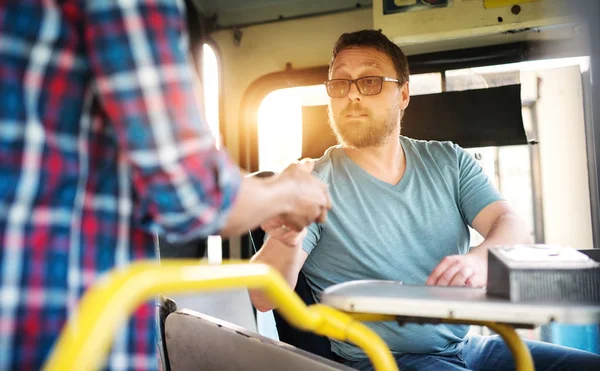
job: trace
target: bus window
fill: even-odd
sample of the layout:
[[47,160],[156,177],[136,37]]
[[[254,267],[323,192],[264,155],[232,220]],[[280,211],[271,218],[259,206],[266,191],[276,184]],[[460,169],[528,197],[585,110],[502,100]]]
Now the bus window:
[[209,125],[211,132],[216,140],[217,149],[220,147],[219,114],[219,68],[216,54],[212,47],[208,44],[203,44],[202,59],[202,79],[204,86],[204,103],[206,119]]
[[[303,114],[309,114],[307,107],[320,107],[328,105],[329,98],[323,85],[313,85],[275,90],[266,96],[260,104],[258,112],[258,154],[259,170],[281,171],[292,162],[306,155],[303,151]],[[438,93],[442,91],[442,73],[411,74],[410,81],[410,87],[411,95],[417,95]],[[312,157],[320,157],[319,153]]]
[[258,116],[259,170],[281,171],[288,165],[302,156],[302,107],[326,105],[328,100],[324,85],[314,85],[293,88],[281,89],[272,92],[265,97],[259,107]]
[[443,91],[442,80],[442,74],[438,72],[433,73],[429,73],[417,74],[410,75],[410,95],[413,96],[418,95],[440,93]]
[[[445,71],[446,91],[456,91],[470,89],[482,89],[520,83],[524,126],[528,139],[539,144],[466,149],[476,156],[489,178],[525,220],[536,243],[545,243],[571,245],[577,248],[592,248],[591,212],[588,200],[589,196],[583,111],[584,107],[582,95],[581,75],[589,66],[589,57],[574,57],[524,62],[512,64]],[[472,230],[472,246],[482,242],[482,237]],[[556,149],[566,147],[572,148],[571,152]],[[560,174],[573,173],[569,178]],[[566,215],[577,215],[576,220]]]

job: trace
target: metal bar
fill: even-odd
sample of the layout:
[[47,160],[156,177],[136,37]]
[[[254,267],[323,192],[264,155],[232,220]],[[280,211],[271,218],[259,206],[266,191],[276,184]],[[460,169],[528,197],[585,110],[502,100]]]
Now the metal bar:
[[[541,160],[539,144],[538,143],[529,145],[530,160],[532,189],[533,197],[532,196],[533,205],[534,227],[535,243],[540,244],[545,243],[544,219],[543,212],[543,192],[542,181]],[[538,128],[538,120],[536,103],[534,102],[528,106],[529,110],[532,129],[535,140],[539,139]]]
[[[349,341],[360,347],[370,358],[375,370],[398,370],[396,362],[389,352],[389,349],[385,342],[373,331],[369,327],[354,319],[353,316],[346,314],[335,309],[321,304],[317,304],[309,307],[313,311],[321,314],[325,318],[330,319],[331,329],[327,328],[329,335],[326,336],[338,339],[346,338]],[[319,334],[326,335],[325,331]],[[344,332],[335,333],[341,330]]]
[[516,369],[516,371],[533,371],[535,370],[530,351],[511,325],[490,321],[468,321],[464,320],[442,319],[442,323],[455,324],[467,324],[481,326],[486,326],[500,335],[509,348],[514,358]]
[[532,357],[528,348],[516,332],[512,325],[490,321],[472,321],[448,319],[442,319],[442,323],[455,324],[467,324],[487,327],[499,334],[508,346],[515,360],[516,371],[533,371],[535,370]]
[[487,322],[483,321],[478,325],[486,326],[499,334],[503,339],[509,348],[514,357],[516,369],[518,371],[533,371],[535,370],[532,357],[528,348],[516,332],[511,326],[493,322]]
[[160,294],[173,294],[198,291],[219,290],[237,288],[262,289],[290,324],[306,331],[310,331],[339,340],[353,342],[364,350],[378,370],[398,370],[396,362],[385,344],[376,333],[348,315],[334,309],[320,305],[307,307],[293,291],[277,271],[264,264],[228,264],[216,266],[199,265],[197,261],[173,260],[160,261],[143,261],[134,263],[125,269],[113,271],[89,289],[82,298],[76,315],[63,330],[51,355],[44,368],[45,371],[74,370],[92,370],[97,369],[106,355],[115,332],[140,304]]
[[340,13],[373,8],[372,4],[361,4],[359,1],[355,6],[346,8],[327,11],[316,12],[305,14],[289,16],[285,16],[281,15],[276,18],[266,20],[243,23],[226,25],[219,25],[218,21],[215,27],[215,31],[228,30],[232,30],[253,26],[262,25],[281,22],[286,21],[303,19],[336,14]]
[[[590,71],[586,71],[582,73],[582,89],[584,104],[585,130],[587,157],[587,162],[590,197],[590,205],[592,222],[593,248],[600,249],[600,173],[598,169],[600,165],[600,128],[600,124],[594,124],[594,120],[593,109],[600,111],[598,107],[593,107],[591,76]],[[600,116],[597,112],[595,116]]]
[[512,325],[492,321],[464,320],[458,320],[446,318],[432,318],[396,316],[383,314],[359,313],[347,313],[356,320],[365,321],[392,321],[397,320],[401,325],[406,322],[421,323],[431,323],[438,324],[442,323],[453,324],[465,324],[482,326],[486,326],[500,335],[509,348],[515,360],[516,371],[534,371],[534,364],[529,350],[525,344],[516,332]]

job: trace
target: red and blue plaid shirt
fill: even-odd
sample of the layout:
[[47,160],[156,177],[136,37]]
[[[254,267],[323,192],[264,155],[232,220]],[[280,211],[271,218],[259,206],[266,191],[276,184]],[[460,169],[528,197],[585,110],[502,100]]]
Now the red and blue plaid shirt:
[[[237,168],[226,154],[218,151],[196,103],[186,40],[183,4],[174,0],[65,0],[7,0],[0,3],[0,370],[33,370],[41,367],[81,294],[105,272],[134,260],[154,256],[153,234],[157,233],[171,240],[185,240],[219,231],[241,181]],[[117,335],[107,366],[114,370],[157,369],[154,310],[149,303],[139,309],[126,328]]]

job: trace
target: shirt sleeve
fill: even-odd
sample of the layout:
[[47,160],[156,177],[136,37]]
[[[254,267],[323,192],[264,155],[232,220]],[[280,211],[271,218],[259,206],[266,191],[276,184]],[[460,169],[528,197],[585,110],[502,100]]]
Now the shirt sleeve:
[[188,57],[188,51],[183,2],[165,0],[152,2],[139,0],[118,1],[90,0],[85,2],[84,36],[92,73],[101,107],[116,132],[120,148],[131,165],[136,201],[134,213],[137,221],[142,228],[158,233],[171,242],[179,242],[218,232],[223,227],[227,214],[233,203],[240,181],[239,169],[225,152],[216,150],[215,140],[202,116],[195,97],[192,67]]
[[466,222],[471,226],[474,219],[482,209],[493,202],[504,199],[491,183],[480,164],[475,160],[473,156],[457,145],[455,145],[458,159],[459,185],[459,204],[463,216]]
[[305,252],[310,255],[310,254],[316,246],[320,238],[321,231],[321,227],[318,223],[314,223],[307,227],[307,234],[303,242],[302,247]]

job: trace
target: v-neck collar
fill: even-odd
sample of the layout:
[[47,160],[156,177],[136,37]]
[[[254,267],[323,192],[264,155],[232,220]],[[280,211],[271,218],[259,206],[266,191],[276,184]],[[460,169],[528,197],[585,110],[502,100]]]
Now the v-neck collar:
[[403,189],[406,185],[412,173],[412,154],[409,149],[410,145],[407,145],[405,138],[403,136],[399,136],[399,142],[402,147],[406,161],[406,167],[401,179],[397,184],[393,185],[383,181],[372,175],[366,171],[347,155],[345,151],[340,146],[341,154],[344,160],[353,171],[359,174],[368,180],[383,187],[390,189],[399,190]]

